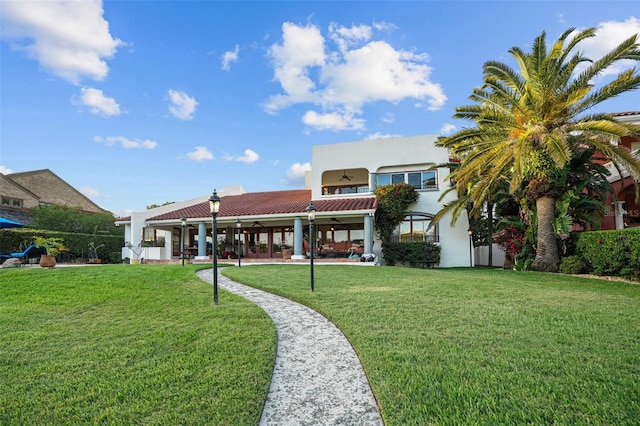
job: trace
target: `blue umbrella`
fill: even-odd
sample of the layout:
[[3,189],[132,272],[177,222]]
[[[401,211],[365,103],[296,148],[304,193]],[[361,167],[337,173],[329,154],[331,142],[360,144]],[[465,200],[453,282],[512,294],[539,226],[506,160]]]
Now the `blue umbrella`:
[[0,217],[0,228],[17,228],[24,227],[25,225],[21,223],[4,218]]

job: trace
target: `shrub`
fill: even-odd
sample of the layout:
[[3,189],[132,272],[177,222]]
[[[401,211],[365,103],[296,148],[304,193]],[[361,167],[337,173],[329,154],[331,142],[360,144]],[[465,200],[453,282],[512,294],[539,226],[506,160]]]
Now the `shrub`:
[[0,252],[7,253],[15,252],[27,247],[32,241],[34,237],[52,238],[64,240],[64,245],[67,250],[60,254],[59,258],[61,262],[89,257],[89,246],[93,243],[94,246],[105,245],[98,252],[99,257],[109,263],[122,263],[121,250],[123,243],[123,239],[119,236],[102,235],[71,233],[33,229],[29,228],[25,229],[18,229],[13,228],[0,230]]
[[613,231],[593,231],[580,233],[576,246],[577,252],[586,262],[590,271],[597,275],[604,275],[619,276],[630,279],[640,279],[640,229],[626,229]]
[[581,274],[586,272],[585,264],[581,257],[576,255],[569,256],[563,257],[560,266],[560,272],[564,274]]
[[441,248],[440,246],[430,242],[402,242],[396,243],[388,242],[383,244],[383,255],[386,265],[393,266],[398,262],[405,263],[412,267],[423,266],[431,266],[436,265],[440,262]]

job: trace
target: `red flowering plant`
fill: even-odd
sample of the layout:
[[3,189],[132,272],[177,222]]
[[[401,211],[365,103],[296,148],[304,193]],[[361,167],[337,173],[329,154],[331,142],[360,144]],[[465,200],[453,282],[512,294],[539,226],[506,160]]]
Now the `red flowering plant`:
[[505,267],[513,267],[519,270],[526,270],[535,257],[535,251],[534,240],[532,232],[535,228],[520,220],[511,220],[503,219],[501,222],[503,226],[502,230],[494,234],[493,239],[494,243],[498,244],[505,253]]
[[516,226],[511,225],[494,235],[494,243],[499,245],[505,252],[506,256],[509,260],[514,261],[517,256],[521,251],[524,244],[524,231]]

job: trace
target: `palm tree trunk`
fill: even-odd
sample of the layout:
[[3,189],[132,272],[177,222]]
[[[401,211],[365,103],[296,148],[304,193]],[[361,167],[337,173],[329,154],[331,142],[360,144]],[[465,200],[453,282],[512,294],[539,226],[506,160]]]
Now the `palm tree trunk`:
[[553,222],[555,214],[555,199],[548,196],[543,196],[536,199],[537,221],[537,243],[536,256],[531,266],[531,270],[547,272],[558,272],[560,260],[559,256],[557,243],[553,226]]

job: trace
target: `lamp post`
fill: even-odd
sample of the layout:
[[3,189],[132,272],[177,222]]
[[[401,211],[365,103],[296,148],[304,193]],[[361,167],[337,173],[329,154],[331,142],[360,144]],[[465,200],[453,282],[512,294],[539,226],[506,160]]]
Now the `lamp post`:
[[310,230],[310,271],[311,291],[314,292],[314,263],[315,241],[315,225],[314,227],[316,209],[312,201],[305,211],[307,211]]
[[185,232],[186,222],[186,218],[182,216],[181,221],[182,228],[181,239],[181,259],[182,267],[184,267],[185,262],[184,249],[185,245],[184,242]]
[[236,221],[236,223],[238,239],[237,247],[238,247],[237,251],[238,259],[238,267],[241,267],[241,222],[239,218]]
[[213,281],[214,303],[216,305],[218,305],[218,297],[217,274],[217,215],[219,211],[220,203],[221,200],[216,191],[215,188],[213,193],[209,200],[210,211],[212,216],[212,245],[213,267]]
[[473,242],[473,232],[470,227],[468,230],[469,240],[469,245],[470,263],[470,267],[473,267],[473,256],[472,252]]

